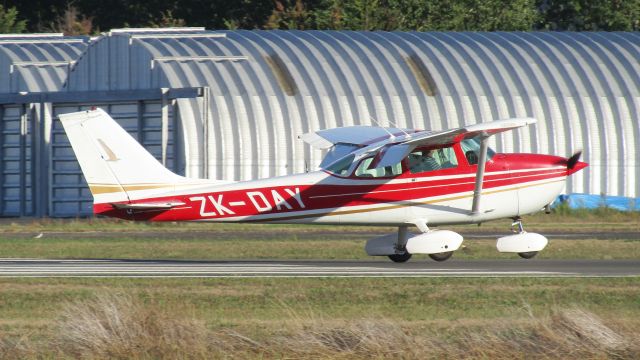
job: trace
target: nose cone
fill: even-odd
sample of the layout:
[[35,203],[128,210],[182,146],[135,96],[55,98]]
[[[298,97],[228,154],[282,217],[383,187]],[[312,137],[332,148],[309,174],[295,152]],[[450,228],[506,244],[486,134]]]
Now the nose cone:
[[588,166],[588,164],[584,162],[580,162],[579,159],[581,155],[582,151],[579,151],[567,159],[566,160],[567,171],[568,171],[567,175],[570,175],[584,168],[584,167]]
[[580,161],[577,161],[573,167],[571,169],[568,165],[567,171],[568,169],[567,175],[570,175],[574,173],[583,169],[588,166],[588,163]]

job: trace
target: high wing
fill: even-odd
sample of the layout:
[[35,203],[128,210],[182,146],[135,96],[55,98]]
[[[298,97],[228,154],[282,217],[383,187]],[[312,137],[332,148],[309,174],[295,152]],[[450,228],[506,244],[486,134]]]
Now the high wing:
[[467,138],[472,138],[480,135],[487,138],[498,133],[515,129],[535,123],[537,119],[529,118],[514,118],[509,119],[477,124],[461,128],[436,132],[420,132],[395,142],[392,140],[381,149],[382,155],[378,156],[379,160],[374,166],[379,167],[389,166],[397,163],[406,157],[411,151],[417,147],[430,145],[435,146],[449,144],[463,140]]
[[425,131],[395,128],[387,128],[372,126],[352,126],[327,129],[303,134],[298,137],[313,147],[320,149],[327,149],[336,144],[341,143],[357,145],[367,145],[387,139],[389,143],[415,144],[416,146],[445,144],[454,142],[458,140],[457,136],[464,134],[464,138],[473,137],[481,133],[491,135],[532,124],[537,121],[532,118],[513,118],[509,119],[477,124],[455,129],[442,131]]
[[383,140],[392,136],[390,134],[396,136],[400,136],[410,132],[416,132],[415,130],[411,130],[395,128],[386,128],[371,126],[348,126],[322,130],[303,134],[298,137],[313,147],[323,150],[327,149],[336,144],[340,143],[356,145],[368,145],[374,142]]
[[480,210],[480,202],[488,145],[488,138],[493,135],[536,123],[535,118],[514,118],[477,124],[455,129],[434,132],[430,131],[403,130],[396,128],[386,128],[367,126],[352,126],[318,131],[299,136],[302,140],[319,149],[326,149],[341,143],[365,146],[362,150],[369,153],[378,151],[374,161],[370,164],[369,168],[375,168],[391,166],[401,161],[406,157],[416,148],[422,146],[435,146],[456,143],[467,138],[480,137],[480,150],[471,214],[478,214]]

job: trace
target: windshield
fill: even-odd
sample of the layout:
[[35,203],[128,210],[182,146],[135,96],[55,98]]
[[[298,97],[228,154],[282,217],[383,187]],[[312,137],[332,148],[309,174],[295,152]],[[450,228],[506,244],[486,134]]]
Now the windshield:
[[375,157],[370,157],[363,160],[355,171],[354,175],[357,177],[367,177],[371,178],[388,177],[394,177],[402,174],[402,166],[401,162],[391,166],[381,167],[371,169],[370,166]]
[[356,156],[352,154],[326,167],[326,170],[340,176],[348,176],[348,171]]
[[[475,137],[466,139],[460,142],[462,150],[469,164],[472,165],[477,164],[479,160],[480,150],[480,136]],[[487,161],[491,160],[495,154],[495,151],[488,147],[487,156]]]
[[350,153],[356,151],[360,146],[352,144],[338,143],[331,147],[323,159],[320,165],[321,168],[324,168]]

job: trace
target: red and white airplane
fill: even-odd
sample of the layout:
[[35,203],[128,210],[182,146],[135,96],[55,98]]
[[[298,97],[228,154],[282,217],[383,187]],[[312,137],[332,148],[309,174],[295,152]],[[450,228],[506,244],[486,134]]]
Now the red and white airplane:
[[[94,214],[133,220],[340,224],[397,226],[399,232],[368,240],[365,249],[370,256],[387,256],[395,262],[405,262],[414,254],[427,254],[436,261],[447,260],[461,245],[464,237],[452,231],[430,229],[436,226],[455,224],[475,224],[502,218],[512,218],[516,234],[499,238],[496,247],[501,252],[512,252],[529,259],[545,247],[548,241],[544,236],[523,231],[520,216],[539,211],[551,203],[563,190],[567,177],[585,167],[586,163],[578,161],[580,152],[569,158],[546,155],[494,153],[487,145],[489,136],[535,123],[535,119],[527,118],[502,120],[443,131],[422,131],[366,126],[353,126],[318,131],[302,135],[301,139],[317,149],[329,149],[318,170],[306,173],[240,182],[191,179],[176,175],[164,167],[104,111],[96,110],[59,115],[94,198]],[[414,225],[421,231],[416,235],[407,230]]]

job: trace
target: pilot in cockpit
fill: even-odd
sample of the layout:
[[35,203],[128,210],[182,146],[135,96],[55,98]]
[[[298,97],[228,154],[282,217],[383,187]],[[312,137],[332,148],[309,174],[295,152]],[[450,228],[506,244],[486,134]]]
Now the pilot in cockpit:
[[441,169],[441,166],[435,158],[435,154],[436,150],[432,149],[428,150],[420,151],[409,154],[409,166],[411,173],[419,173],[428,171],[432,171]]

